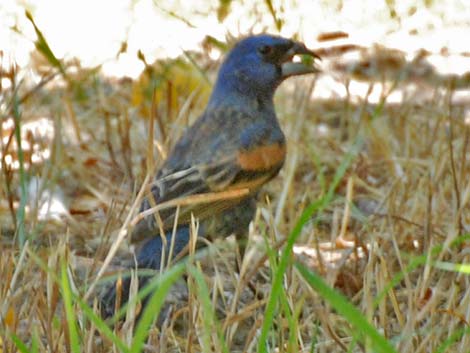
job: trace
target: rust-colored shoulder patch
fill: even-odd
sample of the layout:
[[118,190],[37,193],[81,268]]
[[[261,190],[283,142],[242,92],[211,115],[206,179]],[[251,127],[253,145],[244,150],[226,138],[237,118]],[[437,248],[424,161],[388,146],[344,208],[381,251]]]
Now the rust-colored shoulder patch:
[[247,150],[243,150],[239,151],[237,157],[237,161],[240,166],[243,170],[250,171],[258,171],[269,170],[273,168],[278,167],[283,164],[286,154],[286,148],[285,144],[275,143],[275,144],[264,146],[260,146]]

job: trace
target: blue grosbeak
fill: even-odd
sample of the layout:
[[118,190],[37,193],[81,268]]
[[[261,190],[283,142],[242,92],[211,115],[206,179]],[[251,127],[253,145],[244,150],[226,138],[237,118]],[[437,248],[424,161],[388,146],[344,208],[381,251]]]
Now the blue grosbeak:
[[[289,39],[270,35],[249,36],[238,42],[228,54],[220,69],[211,97],[203,114],[185,133],[171,151],[168,158],[158,172],[149,193],[141,204],[141,212],[151,213],[153,205],[160,210],[144,217],[135,227],[132,234],[133,241],[145,241],[137,257],[138,267],[159,269],[163,251],[168,251],[175,218],[178,225],[175,235],[174,255],[178,254],[189,241],[189,225],[192,215],[200,221],[200,234],[216,236],[227,236],[234,233],[239,235],[245,232],[255,210],[254,198],[260,188],[277,174],[283,165],[286,154],[285,136],[280,128],[274,108],[273,97],[277,87],[288,77],[318,72],[315,66],[291,61],[295,55],[309,56],[311,60],[319,57],[303,44]],[[166,232],[167,241],[162,241],[160,230]]]

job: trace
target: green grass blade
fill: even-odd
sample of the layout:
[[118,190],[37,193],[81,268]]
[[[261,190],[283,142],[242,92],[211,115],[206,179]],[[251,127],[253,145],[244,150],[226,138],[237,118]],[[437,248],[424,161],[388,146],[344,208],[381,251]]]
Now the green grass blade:
[[[420,266],[425,265],[428,260],[428,256],[432,256],[430,257],[433,258],[437,257],[444,249],[443,245],[436,245],[429,251],[430,255],[426,254],[419,256],[413,256],[410,262],[403,271],[401,271],[394,275],[393,277],[385,287],[376,297],[373,304],[373,308],[377,308],[379,304],[392,288],[399,284],[404,278],[406,274],[411,272]],[[468,273],[468,265],[463,265],[446,263],[442,262],[435,262],[434,265],[438,268],[442,270],[448,270],[459,271],[466,274]],[[470,239],[470,234],[465,234],[458,237],[449,245],[452,247],[459,246]]]
[[345,174],[352,161],[358,153],[362,144],[358,139],[350,151],[343,159],[335,174],[333,179],[327,192],[324,196],[307,207],[302,214],[294,227],[287,240],[286,246],[282,252],[278,267],[273,280],[270,297],[266,306],[265,313],[265,317],[261,331],[258,348],[259,352],[268,352],[267,341],[269,332],[275,316],[278,299],[282,289],[283,277],[287,267],[294,245],[304,226],[311,218],[314,213],[322,210],[330,203],[333,198],[335,190]]
[[470,274],[470,264],[460,264],[448,262],[440,261],[434,262],[434,266],[439,269],[447,271],[458,272],[465,274]]
[[[288,294],[284,287],[282,285],[279,292],[280,302],[280,308],[288,324],[289,330],[289,344],[291,348],[297,344],[296,333],[297,324],[294,319],[291,308],[290,308],[287,296]],[[271,246],[268,238],[266,235],[263,237],[266,247],[266,251],[268,255],[269,262],[269,266],[272,272],[272,276],[274,277],[279,265],[277,261],[278,261],[277,253]],[[283,330],[283,327],[279,327],[279,329]],[[275,317],[280,317],[275,314]],[[275,308],[276,311],[280,309]],[[283,319],[279,320],[282,321]]]
[[452,346],[459,342],[463,337],[465,335],[470,333],[470,328],[456,328],[449,336],[446,340],[444,340],[434,352],[435,353],[441,353],[452,352]]
[[14,128],[15,138],[17,143],[19,168],[20,186],[20,204],[18,208],[16,219],[17,223],[17,230],[19,246],[21,248],[23,247],[27,239],[25,228],[25,210],[26,206],[27,190],[26,186],[27,182],[27,177],[26,172],[24,166],[24,155],[22,146],[21,127],[21,116],[19,108],[19,102],[17,92],[13,96],[13,113],[15,124],[15,130]]
[[63,297],[66,316],[70,340],[71,350],[74,353],[81,353],[80,344],[79,333],[77,325],[77,319],[75,314],[75,310],[73,304],[73,295],[69,281],[68,277],[66,264],[62,260],[61,271],[61,283],[62,297]]
[[32,353],[26,345],[16,334],[12,333],[11,332],[10,337],[11,339],[15,345],[19,352],[24,353]]
[[[117,335],[112,331],[104,320],[94,312],[92,308],[85,301],[70,290],[66,294],[73,296],[69,301],[75,300],[86,317],[95,325],[96,329],[106,337],[112,341],[120,351],[124,353],[128,353],[129,349]],[[34,261],[38,266],[42,270],[52,276],[53,280],[58,283],[64,288],[64,280],[63,275],[64,271],[61,272],[61,277],[59,278],[54,270],[48,267],[46,263],[32,251],[28,251],[28,254]],[[68,284],[68,276],[64,279]],[[67,320],[69,317],[67,315]],[[67,287],[70,289],[70,286]],[[64,302],[65,304],[65,297]]]
[[85,315],[94,325],[97,330],[107,338],[114,343],[114,345],[118,348],[121,353],[126,353],[130,352],[129,348],[126,345],[110,328],[102,318],[96,314],[90,306],[81,298],[77,297],[76,299],[81,309]]
[[311,271],[306,267],[300,263],[296,263],[295,266],[302,276],[312,288],[320,294],[324,300],[328,301],[332,307],[346,319],[360,334],[359,338],[364,341],[366,336],[368,338],[373,352],[382,353],[398,353],[392,346],[366,319],[359,310],[344,297],[325,283],[322,278]]
[[143,289],[151,288],[153,291],[147,303],[136,328],[134,338],[129,352],[135,353],[142,352],[143,347],[148,335],[150,327],[158,315],[166,298],[169,291],[175,282],[181,277],[184,272],[186,267],[186,263],[178,263],[167,270],[149,283],[150,284]]
[[204,275],[202,274],[201,270],[194,266],[190,266],[189,271],[190,273],[195,280],[197,286],[198,300],[200,300],[204,312],[203,313],[204,334],[203,341],[205,345],[206,351],[211,351],[211,347],[215,346],[215,343],[211,344],[211,336],[215,329],[217,336],[219,345],[215,347],[216,351],[230,353],[222,333],[221,326],[216,317],[216,314],[210,298],[210,292],[204,279]]
[[38,328],[35,328],[32,339],[31,348],[31,353],[38,353],[39,351],[39,335],[37,329]]
[[[114,315],[110,323],[112,326],[118,322],[123,318],[124,318],[128,309],[129,305],[133,305],[142,300],[152,293],[156,287],[154,282],[150,282],[139,290],[137,294],[120,307],[118,311]],[[118,275],[109,277],[101,283],[105,283],[112,279],[113,284],[114,286],[116,279],[120,278],[123,280],[131,277],[132,271],[129,270]],[[155,277],[158,273],[158,271],[147,269],[139,269],[138,274],[139,278],[144,278],[148,276]]]
[[52,66],[58,69],[65,78],[66,76],[65,70],[60,60],[55,56],[43,34],[36,24],[31,13],[26,9],[25,14],[27,18],[31,23],[33,25],[37,38],[35,42],[35,46],[40,53],[44,55],[44,56]]

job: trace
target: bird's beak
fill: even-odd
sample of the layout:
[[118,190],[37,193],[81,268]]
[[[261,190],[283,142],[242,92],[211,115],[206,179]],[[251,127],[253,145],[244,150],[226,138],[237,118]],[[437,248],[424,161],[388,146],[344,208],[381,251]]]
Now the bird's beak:
[[[318,67],[315,66],[315,59],[320,60],[322,59],[315,53],[307,48],[303,43],[295,42],[293,46],[287,51],[283,58],[281,66],[282,70],[282,75],[284,79],[291,76],[302,75],[312,73],[317,73],[321,71]],[[296,62],[292,61],[296,55],[301,55],[301,62]]]

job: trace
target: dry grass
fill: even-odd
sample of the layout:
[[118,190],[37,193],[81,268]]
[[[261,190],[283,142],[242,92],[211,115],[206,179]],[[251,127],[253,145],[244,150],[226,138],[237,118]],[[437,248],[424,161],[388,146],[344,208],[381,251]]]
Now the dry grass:
[[[307,207],[324,196],[345,156],[358,144],[360,148],[328,203],[304,225],[294,248],[295,259],[321,275],[328,284],[342,293],[391,344],[397,352],[468,352],[470,314],[468,269],[452,266],[468,262],[468,237],[470,233],[470,100],[460,99],[454,81],[469,89],[468,77],[444,77],[428,71],[418,79],[411,69],[419,69],[420,63],[389,61],[388,77],[382,77],[383,68],[374,66],[385,52],[370,50],[366,74],[361,74],[362,62],[350,70],[340,66],[325,74],[336,78],[335,87],[348,93],[342,97],[325,95],[325,83],[308,78],[291,81],[276,96],[277,111],[289,142],[289,158],[279,176],[266,187],[250,230],[250,244],[239,276],[235,270],[234,242],[217,241],[203,257],[190,263],[186,283],[178,282],[157,325],[151,327],[145,350],[151,352],[180,351],[221,351],[225,344],[229,351],[256,352],[274,275],[279,265],[278,252]],[[50,157],[27,168],[27,176],[38,176],[43,194],[56,195],[68,211],[53,219],[43,217],[32,201],[27,208],[25,228],[30,241],[22,248],[17,247],[11,209],[17,209],[19,173],[8,168],[4,155],[1,173],[1,216],[2,223],[0,269],[0,352],[16,352],[12,332],[33,352],[74,352],[74,339],[67,322],[62,265],[65,259],[70,288],[79,298],[84,296],[123,225],[133,218],[132,206],[149,167],[154,168],[145,156],[163,156],[184,127],[198,115],[204,105],[204,94],[196,97],[187,92],[178,92],[178,99],[144,100],[144,105],[135,106],[136,82],[106,80],[97,73],[78,68],[75,75],[57,79],[35,91],[21,104],[22,124],[45,116],[54,124],[54,136],[49,145]],[[291,262],[282,279],[282,291],[268,343],[274,352],[316,352],[371,351],[370,342],[361,340],[357,329],[329,300],[312,289]],[[78,304],[72,303],[77,321],[81,352],[118,351]],[[132,344],[132,314],[124,324],[114,327],[114,332],[125,342]],[[352,91],[355,78],[371,86],[365,95],[355,95]],[[156,109],[156,128],[149,134],[149,121],[145,115],[152,103]],[[123,243],[115,259],[127,258],[130,249]],[[171,79],[158,91],[164,98],[171,88]],[[390,93],[404,93],[398,103],[389,102]],[[377,102],[371,103],[372,88],[382,90]],[[335,62],[335,53],[324,52],[325,60]],[[20,86],[20,97],[28,94],[27,84]],[[155,143],[150,149],[147,142],[155,130]],[[3,111],[3,122],[12,116]],[[40,139],[32,132],[29,139]],[[14,96],[6,94],[4,103]],[[3,137],[12,131],[2,130]]]

